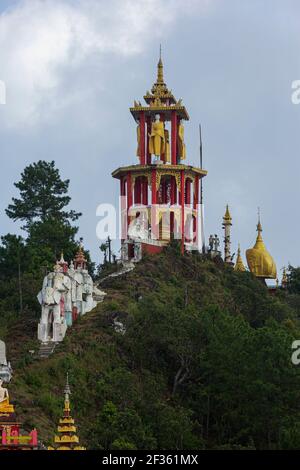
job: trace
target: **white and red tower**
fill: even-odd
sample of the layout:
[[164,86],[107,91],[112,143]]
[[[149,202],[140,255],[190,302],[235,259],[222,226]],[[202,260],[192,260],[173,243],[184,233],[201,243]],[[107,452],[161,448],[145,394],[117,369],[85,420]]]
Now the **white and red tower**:
[[199,205],[201,179],[208,173],[204,169],[184,164],[186,154],[183,121],[189,121],[189,116],[181,100],[176,100],[172,93],[167,87],[164,81],[162,61],[160,57],[157,68],[157,79],[152,88],[144,97],[145,105],[135,101],[130,111],[137,124],[137,156],[139,160],[138,164],[121,167],[113,172],[112,176],[120,180],[122,240],[122,258],[139,260],[143,252],[157,253],[174,238],[180,240],[182,254],[186,250],[194,250],[201,251],[200,204]]

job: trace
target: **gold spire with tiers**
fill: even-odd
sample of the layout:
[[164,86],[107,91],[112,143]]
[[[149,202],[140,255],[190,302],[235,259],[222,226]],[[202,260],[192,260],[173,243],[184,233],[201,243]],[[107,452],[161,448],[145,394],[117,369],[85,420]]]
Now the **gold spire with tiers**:
[[254,247],[246,251],[246,255],[248,266],[250,270],[256,277],[264,279],[277,279],[277,272],[276,265],[274,260],[267,250],[263,241],[262,236],[262,227],[259,216],[257,228],[258,235]]
[[283,272],[281,284],[282,288],[286,289],[287,287],[288,282],[288,278],[285,266],[283,269]]
[[164,68],[161,56],[161,47],[160,50],[160,54],[157,66],[157,77],[150,91],[145,92],[144,99],[148,106],[144,106],[138,101],[134,100],[134,106],[129,109],[136,121],[138,121],[140,112],[143,111],[149,116],[153,117],[156,113],[164,113],[165,122],[171,119],[171,111],[176,110],[180,119],[189,120],[188,112],[182,102],[182,99],[177,100],[174,96],[171,90],[169,90],[164,80]]
[[232,225],[232,218],[229,210],[229,206],[227,203],[226,207],[226,211],[225,214],[223,218],[223,226],[226,225]]
[[79,445],[79,437],[76,435],[77,429],[75,422],[71,415],[70,410],[70,401],[69,397],[71,393],[67,373],[67,379],[66,386],[64,391],[65,397],[64,405],[63,416],[59,421],[57,428],[59,435],[54,437],[54,443],[55,447],[48,447],[48,450],[62,450],[60,451],[69,450],[77,450],[82,451],[87,449]]
[[234,270],[238,272],[245,272],[246,270],[241,256],[240,243],[238,247],[237,257],[235,265]]

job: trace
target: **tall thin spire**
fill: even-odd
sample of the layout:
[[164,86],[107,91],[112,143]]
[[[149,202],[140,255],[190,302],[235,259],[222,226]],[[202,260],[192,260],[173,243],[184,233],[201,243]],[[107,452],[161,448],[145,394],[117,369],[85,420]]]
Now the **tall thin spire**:
[[[205,243],[204,222],[204,211],[203,190],[203,178],[200,178],[200,214],[201,220],[200,218],[201,228],[201,240],[202,246],[201,248],[202,254],[205,254],[206,249],[205,247]],[[199,125],[199,140],[200,145],[199,149],[200,153],[200,168],[203,169],[203,157],[202,136],[202,130],[200,122]]]
[[228,203],[226,206],[226,210],[225,214],[223,218],[223,224],[222,224],[224,231],[224,259],[225,263],[229,263],[230,264],[232,263],[231,254],[231,236],[230,229],[232,225],[232,218],[230,213]]
[[157,69],[157,83],[159,84],[163,84],[164,82],[163,71],[162,54],[161,44],[160,43],[159,55],[159,59]]
[[77,435],[77,428],[74,420],[71,415],[70,408],[70,396],[71,392],[69,384],[69,374],[67,373],[66,381],[66,385],[64,391],[64,405],[63,414],[59,421],[57,429],[58,434],[54,436],[54,447],[50,446],[47,450],[80,450],[78,451],[86,450],[84,447],[80,446],[79,439]]
[[258,219],[257,230],[258,232],[262,232],[261,217],[260,207],[258,207]]
[[65,396],[65,400],[69,400],[69,396],[71,395],[71,392],[69,384],[69,374],[67,371],[66,384],[64,391]]

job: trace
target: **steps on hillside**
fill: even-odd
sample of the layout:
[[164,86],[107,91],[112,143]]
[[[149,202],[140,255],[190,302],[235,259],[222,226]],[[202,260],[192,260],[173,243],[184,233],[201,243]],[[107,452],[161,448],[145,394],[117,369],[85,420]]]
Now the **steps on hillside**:
[[111,274],[110,274],[98,281],[98,285],[100,285],[106,280],[110,278],[113,278],[121,276],[131,271],[135,268],[135,264],[133,262],[129,261],[127,262],[123,262],[120,270]]
[[50,342],[46,342],[48,343],[42,343],[40,344],[40,348],[38,354],[40,358],[48,358],[54,351],[58,343]]

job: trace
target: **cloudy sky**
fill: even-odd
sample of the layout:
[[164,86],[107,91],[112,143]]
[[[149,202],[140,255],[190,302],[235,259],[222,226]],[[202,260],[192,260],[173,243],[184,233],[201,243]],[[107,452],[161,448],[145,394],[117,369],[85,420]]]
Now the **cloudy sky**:
[[233,218],[233,252],[239,241],[243,250],[253,245],[256,236],[257,206],[261,207],[264,239],[279,268],[288,263],[300,266],[299,233],[299,191],[300,105],[291,103],[292,82],[300,78],[300,4],[297,0],[90,0],[0,0],[0,79],[6,83],[8,103],[0,106],[0,150],[1,166],[0,233],[16,232],[19,228],[6,217],[5,210],[15,192],[13,185],[26,165],[40,159],[55,160],[64,178],[71,178],[72,207],[83,212],[79,230],[95,260],[99,259],[96,209],[99,203],[117,203],[119,186],[110,173],[118,166],[135,162],[135,124],[128,110],[134,99],[140,100],[155,78],[160,42],[162,46],[166,82],[177,98],[182,97],[191,117],[186,126],[186,139],[189,163],[198,164],[198,122],[202,123],[203,135],[204,165],[209,173],[205,181],[206,236],[213,232],[222,235],[221,225],[226,203],[230,205]]

